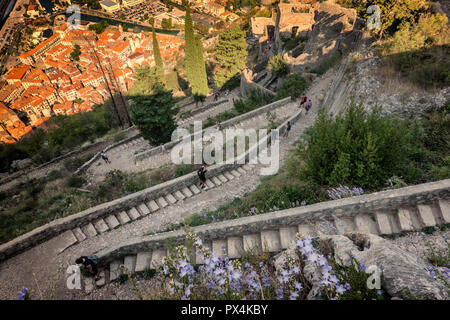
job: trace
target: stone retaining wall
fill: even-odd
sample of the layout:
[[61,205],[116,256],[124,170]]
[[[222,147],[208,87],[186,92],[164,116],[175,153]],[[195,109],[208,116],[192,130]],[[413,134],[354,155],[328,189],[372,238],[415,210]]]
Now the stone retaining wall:
[[194,109],[189,112],[179,119],[181,120],[185,119],[185,118],[194,116],[195,115],[203,112],[209,109],[221,104],[226,103],[230,100],[227,99],[222,99],[224,100],[220,100],[199,108]]
[[[322,219],[329,219],[335,216],[351,216],[360,213],[369,213],[381,210],[388,210],[397,209],[402,206],[407,206],[430,202],[437,199],[448,199],[450,195],[450,179],[392,190],[379,192],[366,195],[319,203],[303,207],[298,207],[290,209],[231,220],[194,227],[193,230],[204,242],[231,237],[235,237],[291,226],[296,226],[300,224]],[[171,239],[175,245],[183,244],[185,239],[185,233],[181,230],[141,237],[137,237],[102,250],[97,253],[103,266],[114,260],[121,258],[126,255],[134,255],[139,252],[166,249],[167,240]]]

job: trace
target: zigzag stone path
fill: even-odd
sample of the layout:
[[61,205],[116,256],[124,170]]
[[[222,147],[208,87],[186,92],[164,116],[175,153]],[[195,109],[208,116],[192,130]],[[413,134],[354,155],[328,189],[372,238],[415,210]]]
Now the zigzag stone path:
[[[171,163],[170,152],[158,152],[141,161],[137,161],[135,157],[136,154],[149,150],[151,147],[148,142],[141,137],[108,151],[108,157],[111,162],[110,164],[105,163],[101,158],[93,163],[87,171],[86,175],[91,182],[98,182],[104,179],[105,175],[110,171],[115,170],[120,170],[126,172],[137,172],[149,169],[159,168],[164,165]],[[252,118],[244,120],[232,127],[237,129],[241,128],[243,129],[250,128],[259,129],[267,127],[269,122],[265,114],[261,114]],[[298,103],[293,102],[277,108],[271,112],[278,120],[286,118],[298,111]],[[195,115],[188,123],[198,120],[206,120],[211,114],[210,112],[220,113],[233,107],[230,96],[230,102],[216,106],[219,110],[213,111],[214,108],[206,112]]]
[[[233,171],[228,173],[236,177],[232,179],[227,175],[231,180],[205,191],[196,194],[191,190],[192,196],[188,196],[189,192],[181,192],[173,195],[175,199],[185,198],[169,205],[170,199],[163,200],[168,204],[163,208],[157,204],[160,209],[146,215],[142,215],[140,210],[136,208],[140,216],[139,219],[133,220],[129,213],[115,215],[116,219],[108,218],[104,223],[92,224],[78,230],[68,231],[60,235],[7,260],[0,264],[0,296],[13,299],[23,286],[37,290],[36,281],[45,295],[49,280],[58,272],[58,267],[62,265],[62,270],[59,271],[62,276],[57,287],[59,288],[58,297],[75,299],[83,296],[81,292],[66,289],[64,271],[79,255],[87,255],[129,238],[163,230],[172,223],[179,223],[187,216],[202,211],[213,210],[222,205],[255,189],[260,182],[259,166],[255,166],[237,171],[240,175]],[[284,161],[289,150],[305,129],[313,124],[319,108],[314,106],[309,113],[301,118],[293,125],[289,138],[280,138],[280,166]],[[333,80],[333,70],[330,70],[312,83],[308,94],[318,107],[319,103],[315,97],[323,96]],[[121,224],[113,228],[111,222],[116,220]],[[150,210],[154,204],[150,204],[146,207]],[[130,221],[122,225],[122,221],[126,221],[130,218]],[[108,226],[109,232],[104,226]]]

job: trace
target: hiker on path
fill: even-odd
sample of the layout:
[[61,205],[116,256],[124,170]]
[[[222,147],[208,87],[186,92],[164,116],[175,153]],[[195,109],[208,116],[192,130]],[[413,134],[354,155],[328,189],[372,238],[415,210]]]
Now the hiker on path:
[[287,126],[283,135],[284,137],[288,137],[288,135],[291,129],[291,125],[290,121],[288,121]]
[[99,271],[97,267],[98,259],[99,258],[95,255],[90,255],[92,256],[82,256],[75,261],[75,263],[80,264],[82,264],[89,272],[95,276],[95,280],[97,280],[100,278],[99,275]]
[[305,108],[306,110],[306,115],[311,108],[312,106],[312,103],[310,99],[309,100],[306,104]]
[[101,154],[102,159],[107,163],[111,163],[111,162],[108,158],[104,149]]
[[198,169],[197,173],[199,177],[200,181],[200,184],[202,189],[206,187],[206,179],[205,175],[207,171],[206,165],[204,164],[203,163],[200,169]]
[[217,121],[216,123],[217,129],[217,130],[221,131],[223,129],[221,123]]
[[307,96],[303,93],[301,97],[300,106],[301,108],[307,101]]

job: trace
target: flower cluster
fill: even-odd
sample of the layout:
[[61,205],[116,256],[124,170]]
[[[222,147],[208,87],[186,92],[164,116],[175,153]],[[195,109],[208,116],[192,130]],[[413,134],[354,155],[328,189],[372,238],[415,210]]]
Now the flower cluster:
[[343,198],[362,195],[364,194],[363,189],[359,187],[355,187],[351,189],[347,186],[343,186],[341,185],[338,187],[327,190],[328,195],[331,199],[335,200]]
[[314,247],[312,243],[312,239],[308,237],[304,239],[300,238],[296,241],[296,245],[304,258],[308,261],[316,266],[319,271],[321,275],[321,283],[324,287],[327,293],[328,297],[333,300],[337,299],[341,295],[343,295],[346,291],[350,290],[350,284],[346,283],[342,284],[329,264],[327,258],[319,252]]
[[20,300],[29,300],[30,298],[29,296],[29,292],[27,288],[25,286],[19,293],[17,299]]
[[[305,277],[302,270],[305,263],[310,263],[319,271],[320,282],[327,297],[334,300],[340,298],[351,289],[350,284],[341,275],[337,269],[333,269],[332,257],[326,257],[314,247],[312,237],[303,238],[300,234],[297,235],[296,246],[300,260],[285,253],[282,254],[280,267],[276,267],[264,259],[249,263],[253,260],[244,259],[244,261],[229,259],[225,253],[218,255],[212,253],[192,231],[186,230],[188,246],[179,246],[170,250],[169,255],[164,258],[160,271],[160,275],[167,297],[173,299],[289,299],[294,300],[306,298],[311,288],[311,284]],[[358,267],[358,272],[364,272],[366,267],[362,262]],[[203,264],[195,267],[194,252],[196,259],[202,260]]]

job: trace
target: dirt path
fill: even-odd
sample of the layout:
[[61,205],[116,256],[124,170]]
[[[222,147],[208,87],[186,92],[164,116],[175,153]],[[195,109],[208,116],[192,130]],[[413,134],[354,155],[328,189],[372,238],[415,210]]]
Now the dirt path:
[[[89,239],[71,247],[59,254],[58,250],[64,239],[60,236],[47,241],[0,264],[0,299],[15,299],[18,292],[25,286],[30,289],[33,299],[39,299],[42,291],[42,298],[73,299],[91,298],[85,296],[78,290],[68,290],[65,285],[66,279],[65,270],[79,255],[86,255],[131,237],[164,230],[169,224],[181,222],[185,217],[203,211],[213,210],[222,205],[253,190],[260,184],[261,179],[257,165],[253,170],[242,176],[233,180],[222,186],[204,192],[129,224],[122,227]],[[320,104],[334,77],[334,70],[330,70],[314,81],[307,93],[315,104],[309,113],[292,126],[291,132],[288,138],[280,138],[280,167],[287,157],[288,152],[299,138],[305,129],[314,123]],[[111,293],[110,298],[115,297]],[[56,280],[59,274],[60,279]]]

